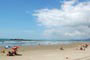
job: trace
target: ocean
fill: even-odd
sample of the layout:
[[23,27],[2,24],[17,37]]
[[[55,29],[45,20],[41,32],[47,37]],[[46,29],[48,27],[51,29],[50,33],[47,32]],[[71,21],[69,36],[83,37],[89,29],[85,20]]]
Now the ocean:
[[0,40],[0,46],[7,46],[5,45],[12,46],[24,46],[33,45],[31,46],[40,45],[48,45],[61,44],[68,44],[78,42],[90,42],[90,40],[34,40],[28,41],[30,40],[26,41],[28,40],[24,41],[26,40],[22,41],[23,40],[19,41],[21,40],[17,41],[19,40],[14,41],[16,40],[12,40],[6,39],[7,40],[3,39],[5,40],[1,39]]

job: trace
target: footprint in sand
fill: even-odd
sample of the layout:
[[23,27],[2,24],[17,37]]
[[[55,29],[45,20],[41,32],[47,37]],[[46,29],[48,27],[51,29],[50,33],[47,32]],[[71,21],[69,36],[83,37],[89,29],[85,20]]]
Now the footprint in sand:
[[85,56],[87,57],[77,58],[79,59],[73,59],[76,60],[90,60],[90,56]]

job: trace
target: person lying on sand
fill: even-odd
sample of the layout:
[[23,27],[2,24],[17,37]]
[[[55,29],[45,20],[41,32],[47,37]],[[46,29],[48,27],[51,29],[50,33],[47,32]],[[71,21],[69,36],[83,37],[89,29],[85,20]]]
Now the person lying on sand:
[[22,54],[18,54],[17,52],[19,47],[18,46],[14,46],[13,48],[12,46],[12,51],[8,51],[7,56],[16,56],[14,55],[18,56],[22,56]]
[[17,49],[12,49],[12,51],[8,51],[8,52],[7,56],[11,56],[18,55],[17,53]]
[[9,50],[7,56],[14,56],[12,52],[10,51]]
[[8,51],[8,52],[7,56],[11,56],[18,55],[17,52],[18,47],[17,49],[17,47],[13,47],[12,50],[13,51]]

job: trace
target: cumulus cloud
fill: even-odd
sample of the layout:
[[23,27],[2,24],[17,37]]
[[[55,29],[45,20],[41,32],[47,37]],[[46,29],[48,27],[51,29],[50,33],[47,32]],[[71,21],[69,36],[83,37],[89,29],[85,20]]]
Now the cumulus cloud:
[[77,38],[89,38],[90,34],[90,2],[80,2],[77,0],[71,0],[67,1],[63,1],[65,2],[61,5],[60,4],[61,8],[57,9],[58,8],[50,9],[44,9],[36,10],[34,14],[32,15],[36,16],[36,18],[38,22],[38,24],[43,25],[41,26],[45,27],[45,30],[43,32],[44,36],[49,37],[47,38],[51,38],[53,39],[54,37],[60,39],[60,38],[63,39],[67,39],[74,38],[72,39]]

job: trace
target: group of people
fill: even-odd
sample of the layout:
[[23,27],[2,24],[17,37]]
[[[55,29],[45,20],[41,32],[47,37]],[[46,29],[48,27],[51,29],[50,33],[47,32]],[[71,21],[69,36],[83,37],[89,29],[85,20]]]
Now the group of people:
[[[5,55],[10,56],[14,56],[19,54],[17,52],[19,47],[17,46],[13,46],[12,48],[8,46],[5,46],[4,49],[1,50],[1,53],[5,53],[3,54],[8,53]],[[9,49],[10,48],[9,52],[8,50],[6,49]],[[7,50],[8,52],[6,52]]]
[[7,56],[11,56],[18,55],[17,53],[18,49],[17,51],[18,47],[17,48],[16,46],[12,48],[12,51],[8,51]]
[[81,44],[80,50],[86,50],[84,49],[88,48],[88,44],[83,44],[82,46]]

